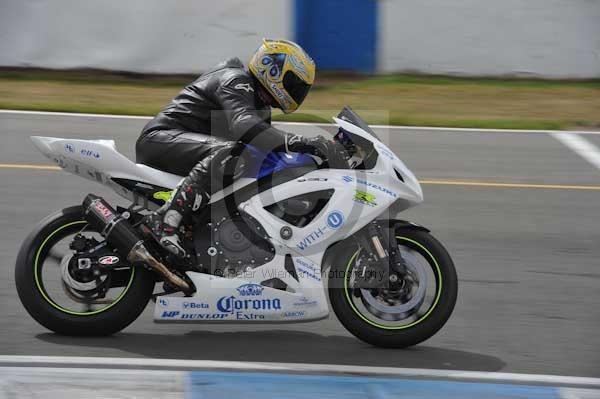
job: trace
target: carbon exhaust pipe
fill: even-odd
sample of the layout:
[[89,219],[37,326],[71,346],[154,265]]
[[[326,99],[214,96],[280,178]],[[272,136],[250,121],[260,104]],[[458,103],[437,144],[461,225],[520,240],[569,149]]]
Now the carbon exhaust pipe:
[[111,247],[116,249],[121,254],[125,254],[128,262],[142,262],[148,265],[168,282],[181,289],[184,293],[188,293],[192,291],[190,285],[183,279],[172,272],[163,264],[154,257],[150,253],[145,246],[143,241],[128,221],[116,212],[104,199],[93,194],[88,194],[83,201],[84,213],[85,218],[106,240]]

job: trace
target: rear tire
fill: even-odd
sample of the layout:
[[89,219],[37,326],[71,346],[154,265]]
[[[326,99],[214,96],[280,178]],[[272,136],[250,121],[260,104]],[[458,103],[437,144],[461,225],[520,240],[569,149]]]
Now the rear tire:
[[376,323],[364,315],[351,302],[352,293],[348,287],[349,276],[353,261],[358,251],[357,247],[347,248],[344,252],[339,254],[339,262],[331,267],[329,286],[329,295],[333,311],[347,330],[363,341],[376,346],[388,348],[402,348],[418,344],[430,338],[442,328],[449,318],[454,308],[457,297],[457,277],[453,262],[445,248],[431,235],[425,231],[410,229],[399,229],[395,231],[399,244],[408,246],[416,251],[426,259],[433,271],[439,288],[436,288],[436,300],[426,314],[412,323],[399,327],[391,327]]
[[103,336],[113,334],[123,329],[133,322],[144,310],[153,292],[155,281],[152,273],[139,267],[131,269],[132,273],[122,294],[109,306],[102,310],[86,313],[72,312],[53,302],[39,281],[41,272],[37,264],[44,253],[59,236],[79,231],[86,224],[81,206],[74,206],[62,210],[48,216],[38,224],[26,239],[22,245],[17,258],[15,272],[15,279],[17,291],[20,299],[27,312],[41,325],[59,334],[74,336]]

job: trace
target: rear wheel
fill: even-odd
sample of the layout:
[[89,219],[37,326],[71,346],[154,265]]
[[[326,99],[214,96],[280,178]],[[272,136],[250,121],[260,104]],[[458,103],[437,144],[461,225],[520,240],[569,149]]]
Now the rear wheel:
[[[83,217],[82,207],[76,206],[64,209],[49,216],[39,223],[23,243],[16,261],[15,278],[19,298],[30,315],[43,326],[63,335],[94,336],[110,335],[121,330],[134,321],[145,308],[152,294],[155,283],[153,273],[121,262],[117,268],[99,268],[98,265],[78,264],[75,253],[70,247],[74,237],[91,242],[103,242],[99,233],[92,230]],[[111,263],[112,259],[106,259],[105,263]]]
[[389,281],[381,278],[381,285],[376,288],[358,289],[357,276],[364,268],[367,257],[363,250],[354,247],[339,256],[339,263],[332,266],[330,274],[329,294],[332,307],[339,320],[353,335],[366,342],[380,347],[399,348],[415,345],[428,339],[441,329],[452,313],[457,297],[457,280],[455,268],[449,255],[442,245],[432,236],[424,231],[409,229],[398,229],[395,233],[399,249],[406,263],[407,273],[401,287],[391,290]]

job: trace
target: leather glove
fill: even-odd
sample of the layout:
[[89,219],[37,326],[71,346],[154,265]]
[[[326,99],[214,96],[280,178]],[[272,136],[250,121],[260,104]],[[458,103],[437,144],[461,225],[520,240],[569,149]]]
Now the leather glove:
[[331,149],[332,149],[333,143],[331,140],[327,140],[324,136],[319,136],[308,138],[301,135],[286,134],[285,143],[286,152],[293,152],[304,153],[316,156],[323,160],[327,160]]
[[323,162],[327,162],[329,168],[344,169],[348,167],[347,159],[349,158],[345,149],[341,144],[334,140],[329,140],[322,136],[318,136],[310,138],[305,137],[301,135],[286,134],[286,152],[296,152],[309,154],[319,157]]

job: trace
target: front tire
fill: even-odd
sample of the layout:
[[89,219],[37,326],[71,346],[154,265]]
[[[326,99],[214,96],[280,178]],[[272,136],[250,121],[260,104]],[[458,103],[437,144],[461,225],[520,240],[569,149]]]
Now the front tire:
[[142,313],[151,297],[155,283],[153,276],[150,272],[140,268],[131,268],[120,295],[110,303],[100,309],[84,311],[72,310],[58,303],[47,291],[42,280],[42,270],[44,262],[52,247],[60,240],[83,229],[87,224],[83,216],[82,206],[74,206],[62,210],[48,216],[38,224],[22,244],[16,261],[15,276],[16,287],[20,299],[27,312],[41,325],[59,334],[74,336],[103,336],[113,334],[127,327]]
[[[339,262],[331,266],[329,286],[329,295],[332,308],[339,320],[348,331],[363,341],[376,346],[388,348],[402,348],[418,344],[430,338],[442,328],[449,318],[454,308],[457,297],[457,278],[455,268],[451,258],[441,243],[426,231],[412,229],[400,228],[395,233],[399,245],[417,253],[424,261],[430,269],[431,280],[435,281],[435,291],[430,293],[431,303],[425,309],[421,309],[408,321],[404,324],[391,324],[379,319],[375,313],[370,314],[367,308],[361,308],[355,304],[355,298],[361,296],[363,291],[352,287],[351,282],[352,272],[358,257],[359,251],[356,247],[347,247],[343,254],[339,255]],[[378,315],[386,320],[385,316]]]

